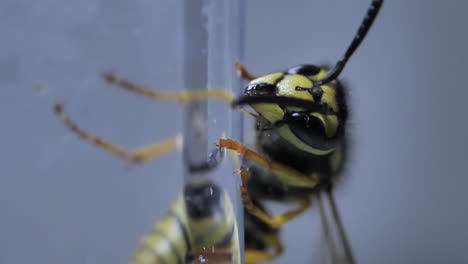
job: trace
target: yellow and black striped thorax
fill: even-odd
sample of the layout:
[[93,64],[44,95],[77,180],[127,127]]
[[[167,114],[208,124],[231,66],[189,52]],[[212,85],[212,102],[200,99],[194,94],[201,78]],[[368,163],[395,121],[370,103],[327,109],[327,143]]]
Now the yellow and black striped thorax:
[[157,222],[149,234],[144,237],[134,257],[133,264],[180,263],[191,263],[195,255],[201,255],[205,252],[212,254],[218,252],[223,255],[216,256],[222,259],[221,263],[240,263],[238,232],[233,206],[227,193],[218,186],[212,183],[204,183],[197,186],[188,185],[163,219]]
[[[338,81],[334,80],[325,84],[319,85],[318,81],[324,78],[329,73],[327,69],[308,64],[293,67],[283,72],[272,73],[258,78],[251,81],[245,90],[245,96],[256,97],[275,96],[279,100],[269,103],[254,103],[249,105],[266,121],[259,129],[268,130],[273,129],[277,130],[280,137],[299,150],[317,156],[330,154],[342,140],[348,114],[343,89]],[[301,104],[294,102],[302,100]],[[310,108],[306,103],[310,101]]]

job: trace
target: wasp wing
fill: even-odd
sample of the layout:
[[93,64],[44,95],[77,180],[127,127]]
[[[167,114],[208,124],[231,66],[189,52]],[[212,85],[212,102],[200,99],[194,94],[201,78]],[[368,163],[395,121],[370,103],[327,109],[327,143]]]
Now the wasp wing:
[[320,244],[320,252],[318,255],[320,259],[319,263],[328,264],[326,263],[335,264],[353,264],[355,263],[350,244],[346,236],[342,222],[338,212],[332,191],[321,191],[315,195],[317,200],[322,230]]

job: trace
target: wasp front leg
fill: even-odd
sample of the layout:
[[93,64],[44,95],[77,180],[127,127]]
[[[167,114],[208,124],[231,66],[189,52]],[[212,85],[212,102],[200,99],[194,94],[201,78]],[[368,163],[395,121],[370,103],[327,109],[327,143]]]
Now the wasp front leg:
[[[178,92],[166,92],[147,88],[134,83],[126,79],[119,77],[112,73],[108,72],[103,74],[103,78],[109,83],[117,86],[132,92],[154,100],[167,101],[172,101],[180,103],[186,103],[210,100],[217,100],[226,103],[230,106],[235,96],[230,92],[220,88],[201,89]],[[237,107],[241,111],[254,117],[257,117],[257,115],[242,107]]]
[[[232,139],[226,139],[224,138],[219,140],[218,147],[226,148],[236,152],[255,163],[269,170],[283,182],[289,185],[313,188],[317,185],[318,181],[316,178],[309,177],[292,168],[277,162],[267,160],[259,154],[252,150],[244,146],[240,143]],[[257,217],[272,227],[278,227],[300,215],[307,210],[310,205],[308,196],[298,200],[299,205],[297,208],[279,215],[272,216],[254,205],[248,192],[248,182],[249,174],[246,169],[240,168],[237,172],[240,174],[242,182],[240,189],[244,206],[249,213]]]
[[245,80],[249,82],[250,82],[258,77],[253,75],[247,70],[245,65],[239,62],[237,62],[236,61],[235,66],[239,75]]
[[218,142],[218,147],[225,148],[232,150],[245,157],[245,158],[270,171],[282,182],[288,185],[293,186],[309,188],[315,188],[318,184],[318,178],[313,176],[308,176],[293,168],[278,162],[271,161],[263,157],[259,154],[252,150],[246,147],[239,142],[235,140],[227,138],[221,138]]
[[54,110],[66,127],[70,129],[74,133],[84,140],[89,142],[102,149],[120,158],[126,159],[134,163],[137,163],[149,160],[171,152],[177,148],[182,144],[182,139],[180,135],[166,140],[142,147],[134,151],[129,151],[118,145],[99,137],[95,136],[79,127],[68,115],[64,110],[63,104],[58,100],[54,106]]
[[[221,138],[218,143],[218,147],[226,148],[239,154],[261,166],[268,169],[283,182],[289,185],[312,188],[317,185],[317,179],[309,177],[292,168],[277,162],[270,161],[266,159],[259,154],[244,146],[240,143],[232,139]],[[245,168],[240,168],[238,159],[232,154],[235,165],[238,169],[236,172],[241,176],[242,184],[240,187],[241,194],[244,206],[249,213],[257,217],[266,223],[273,227],[278,227],[298,216],[308,209],[310,205],[310,201],[308,197],[297,199],[299,206],[295,209],[276,216],[271,216],[256,206],[255,206],[250,197],[248,190],[248,180],[250,176],[248,172]]]

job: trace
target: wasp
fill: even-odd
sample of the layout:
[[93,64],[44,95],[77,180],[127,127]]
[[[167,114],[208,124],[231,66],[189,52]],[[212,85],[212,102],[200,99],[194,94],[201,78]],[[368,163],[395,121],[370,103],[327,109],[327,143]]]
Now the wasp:
[[[237,171],[242,181],[240,188],[245,210],[246,236],[245,262],[250,263],[269,261],[281,255],[283,248],[277,234],[279,227],[305,212],[310,206],[311,194],[320,198],[322,193],[328,196],[332,209],[332,214],[342,241],[347,262],[354,263],[350,247],[347,242],[334,202],[332,194],[333,186],[344,165],[347,147],[346,127],[348,112],[345,87],[340,84],[338,78],[349,60],[364,39],[383,5],[383,0],[373,0],[356,34],[342,57],[331,69],[310,64],[295,66],[286,70],[257,77],[253,75],[241,64],[235,64],[241,77],[249,81],[244,94],[238,97],[224,90],[212,89],[189,91],[174,93],[148,89],[111,73],[104,73],[103,77],[107,82],[154,100],[165,100],[183,103],[205,100],[219,100],[254,117],[256,126],[256,148],[252,149],[231,138],[221,138],[217,143],[218,147],[233,151],[243,156],[245,162]],[[113,144],[81,132],[73,124],[68,124],[69,128],[84,138],[120,157],[126,158],[134,162],[141,162],[175,149],[174,139],[144,147],[134,152],[129,152]],[[275,215],[268,212],[262,202],[267,199],[296,202],[299,206],[286,212]],[[67,124],[65,117],[61,114],[63,121]],[[254,112],[249,111],[246,107],[250,107]]]
[[[241,171],[242,180],[241,193],[245,206],[246,256],[249,257],[249,249],[266,252],[250,256],[246,261],[253,263],[272,260],[282,254],[283,248],[277,236],[279,227],[300,215],[308,209],[311,203],[310,198],[311,194],[317,198],[325,235],[334,231],[339,241],[339,247],[328,237],[330,245],[335,252],[331,252],[333,263],[354,263],[354,258],[336,207],[332,191],[345,163],[348,146],[347,142],[346,125],[348,118],[348,107],[345,89],[338,80],[348,61],[365,38],[383,4],[383,0],[373,0],[354,38],[341,59],[330,69],[310,64],[298,65],[285,70],[258,77],[253,76],[243,65],[237,65],[241,76],[249,82],[243,95],[233,101],[231,106],[243,106],[247,105],[255,111],[256,127],[256,149],[250,149],[232,139],[221,139],[219,145],[236,151],[245,157],[247,161]],[[292,210],[276,215],[267,212],[263,204],[264,200],[295,202],[299,205]],[[331,209],[329,220],[324,208],[327,203]],[[343,257],[338,257],[339,252]]]

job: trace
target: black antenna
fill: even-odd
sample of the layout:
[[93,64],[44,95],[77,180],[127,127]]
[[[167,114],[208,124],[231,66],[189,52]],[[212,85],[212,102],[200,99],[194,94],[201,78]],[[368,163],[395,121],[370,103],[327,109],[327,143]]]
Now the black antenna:
[[361,43],[365,37],[368,31],[372,25],[383,3],[383,0],[373,0],[370,7],[368,8],[367,13],[362,22],[353,40],[349,46],[342,59],[337,62],[333,69],[329,71],[328,75],[321,80],[315,83],[318,86],[325,84],[337,78],[344,68],[347,62]]

